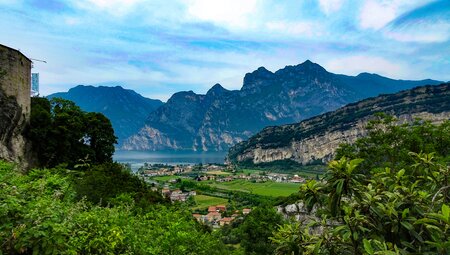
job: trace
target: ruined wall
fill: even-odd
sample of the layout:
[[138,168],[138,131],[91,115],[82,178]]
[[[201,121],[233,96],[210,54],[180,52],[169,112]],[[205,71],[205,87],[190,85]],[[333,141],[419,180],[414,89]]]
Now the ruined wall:
[[25,167],[29,166],[31,150],[23,134],[29,122],[31,109],[30,108],[31,66],[32,62],[28,58],[18,51],[2,45],[0,45],[0,159],[16,162]]
[[31,80],[31,68],[32,62],[28,58],[18,51],[2,45],[0,45],[0,86],[6,95],[16,98],[17,103],[22,107],[22,111],[26,119],[29,119],[31,109],[30,108],[31,98],[30,100]]

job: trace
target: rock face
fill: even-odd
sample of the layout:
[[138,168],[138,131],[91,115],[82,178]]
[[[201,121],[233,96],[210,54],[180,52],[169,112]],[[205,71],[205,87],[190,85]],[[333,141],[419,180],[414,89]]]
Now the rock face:
[[31,60],[18,51],[2,45],[0,45],[0,159],[19,163],[23,167],[28,167],[32,162],[30,146],[24,137],[23,134],[28,125],[31,111],[30,106],[31,70]]
[[145,127],[124,142],[122,149],[133,150],[183,150],[206,151],[226,151],[231,146],[248,138],[266,126],[287,124],[297,122],[325,112],[334,110],[348,103],[356,101],[366,97],[413,87],[418,85],[435,84],[439,82],[429,80],[419,81],[398,81],[372,74],[361,74],[355,77],[335,74],[328,72],[318,64],[308,61],[295,66],[288,66],[273,73],[262,67],[245,75],[241,90],[229,91],[218,84],[214,85],[205,95],[198,95],[191,91],[175,93],[167,103],[150,114],[145,123]]
[[367,134],[365,127],[376,112],[383,112],[397,117],[399,123],[410,122],[418,118],[438,123],[450,119],[450,83],[435,86],[426,86],[400,92],[396,94],[386,95],[368,99],[348,105],[337,110],[301,122],[296,124],[268,127],[249,139],[234,146],[229,151],[228,160],[237,163],[251,163],[256,164],[284,160],[292,160],[302,164],[308,164],[319,161],[325,162],[333,158],[335,150],[342,143],[352,143],[359,138]]
[[111,87],[102,86],[98,87],[78,85],[67,92],[56,93],[48,96],[48,98],[58,97],[73,101],[83,110],[89,112],[98,112],[102,113],[111,120],[115,133],[118,138],[119,145],[126,138],[136,133],[144,125],[144,121],[150,113],[163,104],[160,100],[149,99],[144,97],[132,90],[123,89],[121,86]]

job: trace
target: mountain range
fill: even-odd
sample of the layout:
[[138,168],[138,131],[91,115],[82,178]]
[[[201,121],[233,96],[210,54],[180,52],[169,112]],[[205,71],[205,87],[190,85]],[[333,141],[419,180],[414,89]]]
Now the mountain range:
[[423,86],[393,94],[389,94],[363,100],[359,102],[350,104],[335,111],[326,113],[294,124],[267,127],[246,141],[237,144],[230,149],[228,156],[228,160],[237,164],[249,165],[250,164],[273,163],[277,161],[294,161],[301,164],[322,163],[332,159],[336,150],[341,143],[351,143],[367,133],[366,127],[369,121],[375,118],[374,114],[382,112],[397,118],[398,123],[411,122],[418,118],[435,122],[439,122],[450,119],[450,83],[434,86]]
[[425,80],[415,81],[390,79],[376,74],[362,73],[356,76],[348,76],[329,72],[319,65],[308,60],[301,64],[293,66],[288,66],[275,72],[270,71],[263,67],[245,75],[242,88],[238,90],[228,91],[219,84],[214,85],[207,93],[203,95],[188,91],[176,93],[164,104],[148,115],[142,128],[135,134],[124,141],[120,149],[131,150],[183,150],[206,151],[226,151],[231,146],[247,139],[264,127],[298,122],[326,112],[332,111],[347,104],[369,97],[376,96],[382,93],[392,93],[422,85],[435,85],[441,82],[432,80]]
[[163,104],[160,100],[149,99],[144,97],[132,90],[125,89],[120,86],[111,87],[103,86],[96,87],[80,85],[70,89],[68,92],[61,92],[49,95],[48,98],[58,97],[73,101],[84,111],[93,112],[100,112],[110,119],[120,146],[123,140],[137,132],[143,126],[146,119],[150,113]]

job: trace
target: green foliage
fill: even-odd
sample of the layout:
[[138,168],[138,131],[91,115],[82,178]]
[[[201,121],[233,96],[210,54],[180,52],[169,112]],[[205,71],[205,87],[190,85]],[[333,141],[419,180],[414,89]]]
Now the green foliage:
[[94,205],[83,199],[77,200],[78,195],[74,188],[73,177],[74,172],[63,169],[56,169],[32,170],[27,175],[23,175],[13,170],[13,165],[0,162],[0,241],[0,254],[11,254],[226,254],[224,247],[220,241],[202,228],[191,216],[189,211],[158,205],[137,210],[133,193],[123,193],[109,200],[115,205],[112,207],[102,207],[98,205]]
[[449,153],[447,145],[449,141],[449,133],[444,132],[449,128],[449,121],[437,126],[426,122],[417,122],[412,125],[398,127],[390,126],[390,119],[384,118],[373,126],[368,137],[360,139],[353,145],[342,146],[340,153],[346,157],[330,162],[327,173],[321,183],[310,180],[300,187],[300,196],[309,211],[314,207],[314,218],[306,224],[282,226],[274,235],[272,242],[277,246],[276,250],[281,254],[287,251],[294,254],[450,254],[450,218]]
[[369,136],[358,139],[353,145],[344,144],[339,147],[336,153],[336,158],[346,157],[349,158],[360,158],[365,159],[358,168],[361,172],[363,169],[366,174],[369,170],[375,168],[394,167],[399,169],[414,163],[412,159],[409,155],[410,152],[421,153],[430,153],[434,152],[438,157],[448,157],[450,154],[450,121],[446,121],[440,125],[433,125],[429,122],[418,120],[410,124],[396,125],[393,118],[385,115],[380,114],[377,119],[372,121],[368,128]]
[[45,98],[32,98],[30,125],[28,132],[28,137],[32,141],[33,149],[37,155],[40,166],[51,167],[64,163],[72,167],[76,165],[81,159],[92,163],[98,163],[111,162],[116,140],[110,121],[103,115],[99,113],[88,113],[84,112],[72,102],[67,100],[55,98],[49,101]]
[[115,204],[114,199],[122,193],[126,193],[131,195],[136,203],[139,207],[146,208],[155,203],[160,203],[165,202],[161,195],[151,191],[147,184],[137,176],[132,174],[117,163],[104,163],[106,164],[92,166],[88,170],[78,173],[78,175],[73,177],[74,187],[78,199],[84,198],[88,201],[94,204],[98,204],[104,206],[110,204]]
[[272,254],[275,249],[275,245],[270,242],[268,238],[272,237],[272,233],[278,229],[279,225],[283,224],[283,219],[281,215],[272,207],[266,206],[260,206],[255,209],[249,214],[245,217],[244,221],[240,227],[241,235],[241,246],[245,249],[246,253],[251,254]]

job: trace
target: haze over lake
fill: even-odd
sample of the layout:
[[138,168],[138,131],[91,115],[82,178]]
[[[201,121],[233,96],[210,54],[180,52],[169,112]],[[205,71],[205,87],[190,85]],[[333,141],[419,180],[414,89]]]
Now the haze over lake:
[[156,164],[156,163],[163,164],[175,165],[180,164],[205,164],[214,163],[223,164],[227,152],[164,152],[142,151],[129,151],[119,150],[114,153],[113,160],[122,163],[130,163],[134,171],[136,170],[145,163]]

